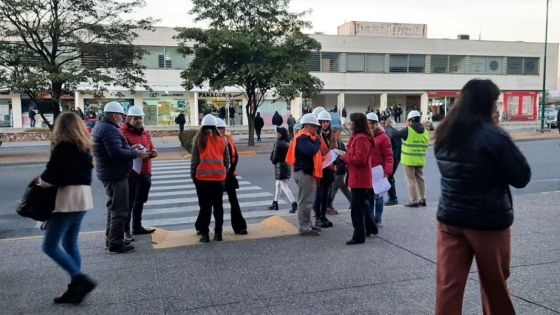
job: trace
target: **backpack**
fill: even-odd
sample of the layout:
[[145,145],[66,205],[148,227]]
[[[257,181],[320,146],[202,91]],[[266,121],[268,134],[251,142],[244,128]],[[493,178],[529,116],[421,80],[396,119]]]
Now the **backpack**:
[[46,188],[36,185],[37,181],[37,177],[28,184],[23,195],[16,208],[16,212],[21,216],[30,218],[34,220],[43,222],[46,221],[54,210],[57,191],[57,187],[52,187]]

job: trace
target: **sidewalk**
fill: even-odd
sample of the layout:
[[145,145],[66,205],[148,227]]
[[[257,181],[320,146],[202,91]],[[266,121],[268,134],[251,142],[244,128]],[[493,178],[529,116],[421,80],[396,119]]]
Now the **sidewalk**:
[[[345,211],[334,217],[334,227],[323,231],[320,237],[287,236],[274,238],[203,244],[165,249],[154,249],[148,236],[137,237],[135,254],[109,255],[103,251],[103,233],[81,234],[82,269],[99,282],[98,288],[79,306],[53,305],[52,298],[63,292],[68,281],[66,274],[41,252],[41,238],[0,240],[0,276],[1,284],[0,299],[4,314],[299,314],[433,314],[435,299],[435,204],[423,209],[386,208],[383,226],[378,238],[369,238],[364,245],[346,246],[345,241],[350,238],[352,231],[349,212]],[[558,291],[560,284],[560,218],[557,214],[560,192],[525,195],[515,200],[516,218],[513,228],[511,277],[509,283],[512,298],[518,314],[560,314]],[[481,314],[477,273],[471,273],[465,296],[464,314]],[[291,215],[285,218],[295,225],[295,216]]]

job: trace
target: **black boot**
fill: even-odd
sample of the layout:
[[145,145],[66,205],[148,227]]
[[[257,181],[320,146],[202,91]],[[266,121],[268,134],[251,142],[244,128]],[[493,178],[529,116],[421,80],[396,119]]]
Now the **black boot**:
[[200,238],[200,242],[206,243],[210,242],[210,239],[208,234],[203,234],[205,233],[201,234]]
[[68,286],[68,290],[61,296],[54,299],[54,303],[66,303],[77,304],[81,303],[86,296],[97,286],[96,282],[84,274],[80,274],[72,279],[71,283]]
[[292,209],[288,212],[292,213],[296,213],[297,211],[297,202],[293,202],[292,205]]
[[215,234],[213,240],[216,241],[222,241],[223,239],[222,235],[222,231],[215,231]]
[[277,201],[273,201],[271,206],[267,209],[272,210],[279,210],[278,203]]

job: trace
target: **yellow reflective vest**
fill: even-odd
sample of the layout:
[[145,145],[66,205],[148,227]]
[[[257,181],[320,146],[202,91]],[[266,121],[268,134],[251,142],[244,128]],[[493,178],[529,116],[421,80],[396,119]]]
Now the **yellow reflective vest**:
[[406,166],[424,166],[426,162],[426,156],[429,143],[429,133],[426,129],[423,133],[417,133],[412,127],[408,127],[408,134],[407,139],[402,141],[401,159],[401,163]]

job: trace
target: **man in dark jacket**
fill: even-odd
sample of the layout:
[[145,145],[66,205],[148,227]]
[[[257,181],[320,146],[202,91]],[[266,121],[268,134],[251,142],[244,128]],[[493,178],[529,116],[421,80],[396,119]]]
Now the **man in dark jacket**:
[[294,127],[296,123],[296,121],[294,117],[290,114],[288,118],[287,117],[288,133],[289,139],[292,139],[294,136]]
[[392,174],[388,177],[391,187],[388,192],[388,196],[389,198],[385,205],[390,206],[398,204],[398,199],[396,193],[394,174],[395,174],[401,159],[401,153],[402,139],[397,137],[398,130],[392,126],[394,122],[392,118],[388,118],[382,123],[386,133],[391,140],[391,144],[393,152],[393,157],[394,161],[393,166],[393,170]]
[[283,124],[283,120],[282,116],[277,112],[279,111],[275,111],[272,118],[272,124],[277,127],[279,127]]
[[180,134],[181,133],[183,133],[184,129],[184,124],[185,126],[186,122],[185,116],[183,111],[181,111],[179,115],[175,118],[175,123],[179,125]]
[[121,105],[117,102],[108,102],[104,108],[104,118],[94,127],[92,134],[94,145],[93,150],[96,161],[96,169],[98,178],[102,181],[109,199],[107,203],[108,215],[107,213],[106,243],[109,253],[125,253],[134,251],[134,247],[124,240],[124,228],[127,221],[129,208],[129,189],[128,178],[132,160],[136,158],[148,158],[150,154],[135,150],[138,145],[131,148],[126,139],[119,130],[119,124],[122,120],[124,116],[124,111]]
[[257,111],[256,116],[254,119],[254,126],[257,137],[257,142],[261,142],[261,131],[264,126],[264,121],[262,117],[260,116],[260,112],[258,112]]

